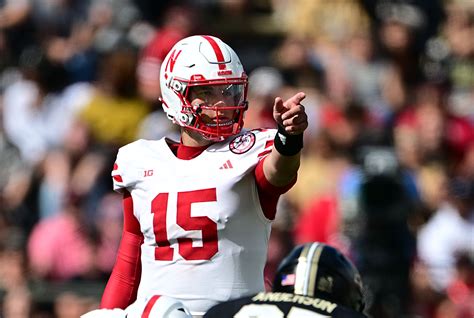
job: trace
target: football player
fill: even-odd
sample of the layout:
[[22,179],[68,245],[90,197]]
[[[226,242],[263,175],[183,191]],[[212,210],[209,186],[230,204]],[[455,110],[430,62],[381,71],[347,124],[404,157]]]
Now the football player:
[[203,318],[225,318],[229,317],[244,318],[315,318],[321,317],[344,318],[364,318],[363,310],[365,305],[361,278],[358,271],[352,263],[336,249],[328,245],[315,242],[296,246],[289,255],[281,262],[274,280],[273,292],[261,292],[257,294],[216,305],[205,314]]
[[170,120],[181,127],[180,142],[164,138],[157,140],[139,140],[123,147],[119,150],[112,174],[114,189],[123,193],[124,228],[116,263],[102,297],[101,308],[125,308],[138,297],[155,294],[165,295],[179,299],[196,315],[201,315],[216,303],[264,290],[263,272],[271,226],[279,197],[295,184],[300,163],[300,152],[303,146],[303,133],[308,125],[306,112],[301,102],[306,96],[301,91],[284,102],[279,96],[275,98],[273,114],[277,129],[242,130],[244,115],[248,107],[247,98],[248,79],[239,58],[231,47],[216,37],[204,35],[188,37],[178,42],[167,55],[160,70],[161,100],[164,111]]

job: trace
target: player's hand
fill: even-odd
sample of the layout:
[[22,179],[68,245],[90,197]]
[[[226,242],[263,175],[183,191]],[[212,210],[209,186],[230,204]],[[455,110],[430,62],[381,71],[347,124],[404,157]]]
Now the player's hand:
[[308,126],[308,118],[303,105],[301,105],[301,101],[306,97],[305,93],[299,92],[284,102],[280,97],[276,97],[273,108],[273,115],[274,119],[280,126],[284,128],[287,133],[291,135],[298,135],[303,133]]

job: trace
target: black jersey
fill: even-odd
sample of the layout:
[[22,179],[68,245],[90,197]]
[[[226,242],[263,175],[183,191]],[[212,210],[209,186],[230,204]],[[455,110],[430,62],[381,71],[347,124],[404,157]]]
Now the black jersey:
[[302,318],[366,318],[366,316],[351,309],[323,299],[297,295],[288,293],[270,292],[262,292],[255,295],[225,302],[212,307],[204,316],[204,318]]

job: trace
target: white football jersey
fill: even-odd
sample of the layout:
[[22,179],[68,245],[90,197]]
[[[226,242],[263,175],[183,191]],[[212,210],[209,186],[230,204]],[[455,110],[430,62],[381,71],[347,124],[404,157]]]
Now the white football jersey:
[[202,313],[217,303],[264,290],[263,272],[267,254],[267,246],[272,222],[264,216],[259,199],[254,174],[254,170],[258,162],[271,151],[276,129],[245,131],[220,143],[213,144],[198,156],[190,160],[181,160],[174,155],[164,139],[156,140],[139,140],[119,149],[113,175],[115,191],[125,188],[131,193],[133,201],[133,213],[139,222],[144,239],[141,249],[142,274],[138,292],[138,298],[156,294],[165,295],[179,299],[195,314]]

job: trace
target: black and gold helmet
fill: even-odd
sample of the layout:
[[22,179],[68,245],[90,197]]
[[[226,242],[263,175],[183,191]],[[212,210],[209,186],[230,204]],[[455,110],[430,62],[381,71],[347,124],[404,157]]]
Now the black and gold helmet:
[[324,299],[353,309],[359,312],[363,311],[365,304],[363,294],[363,288],[360,274],[352,262],[336,249],[323,243],[314,242],[296,246],[285,259],[281,262],[274,280],[273,287],[273,292],[284,292]]

